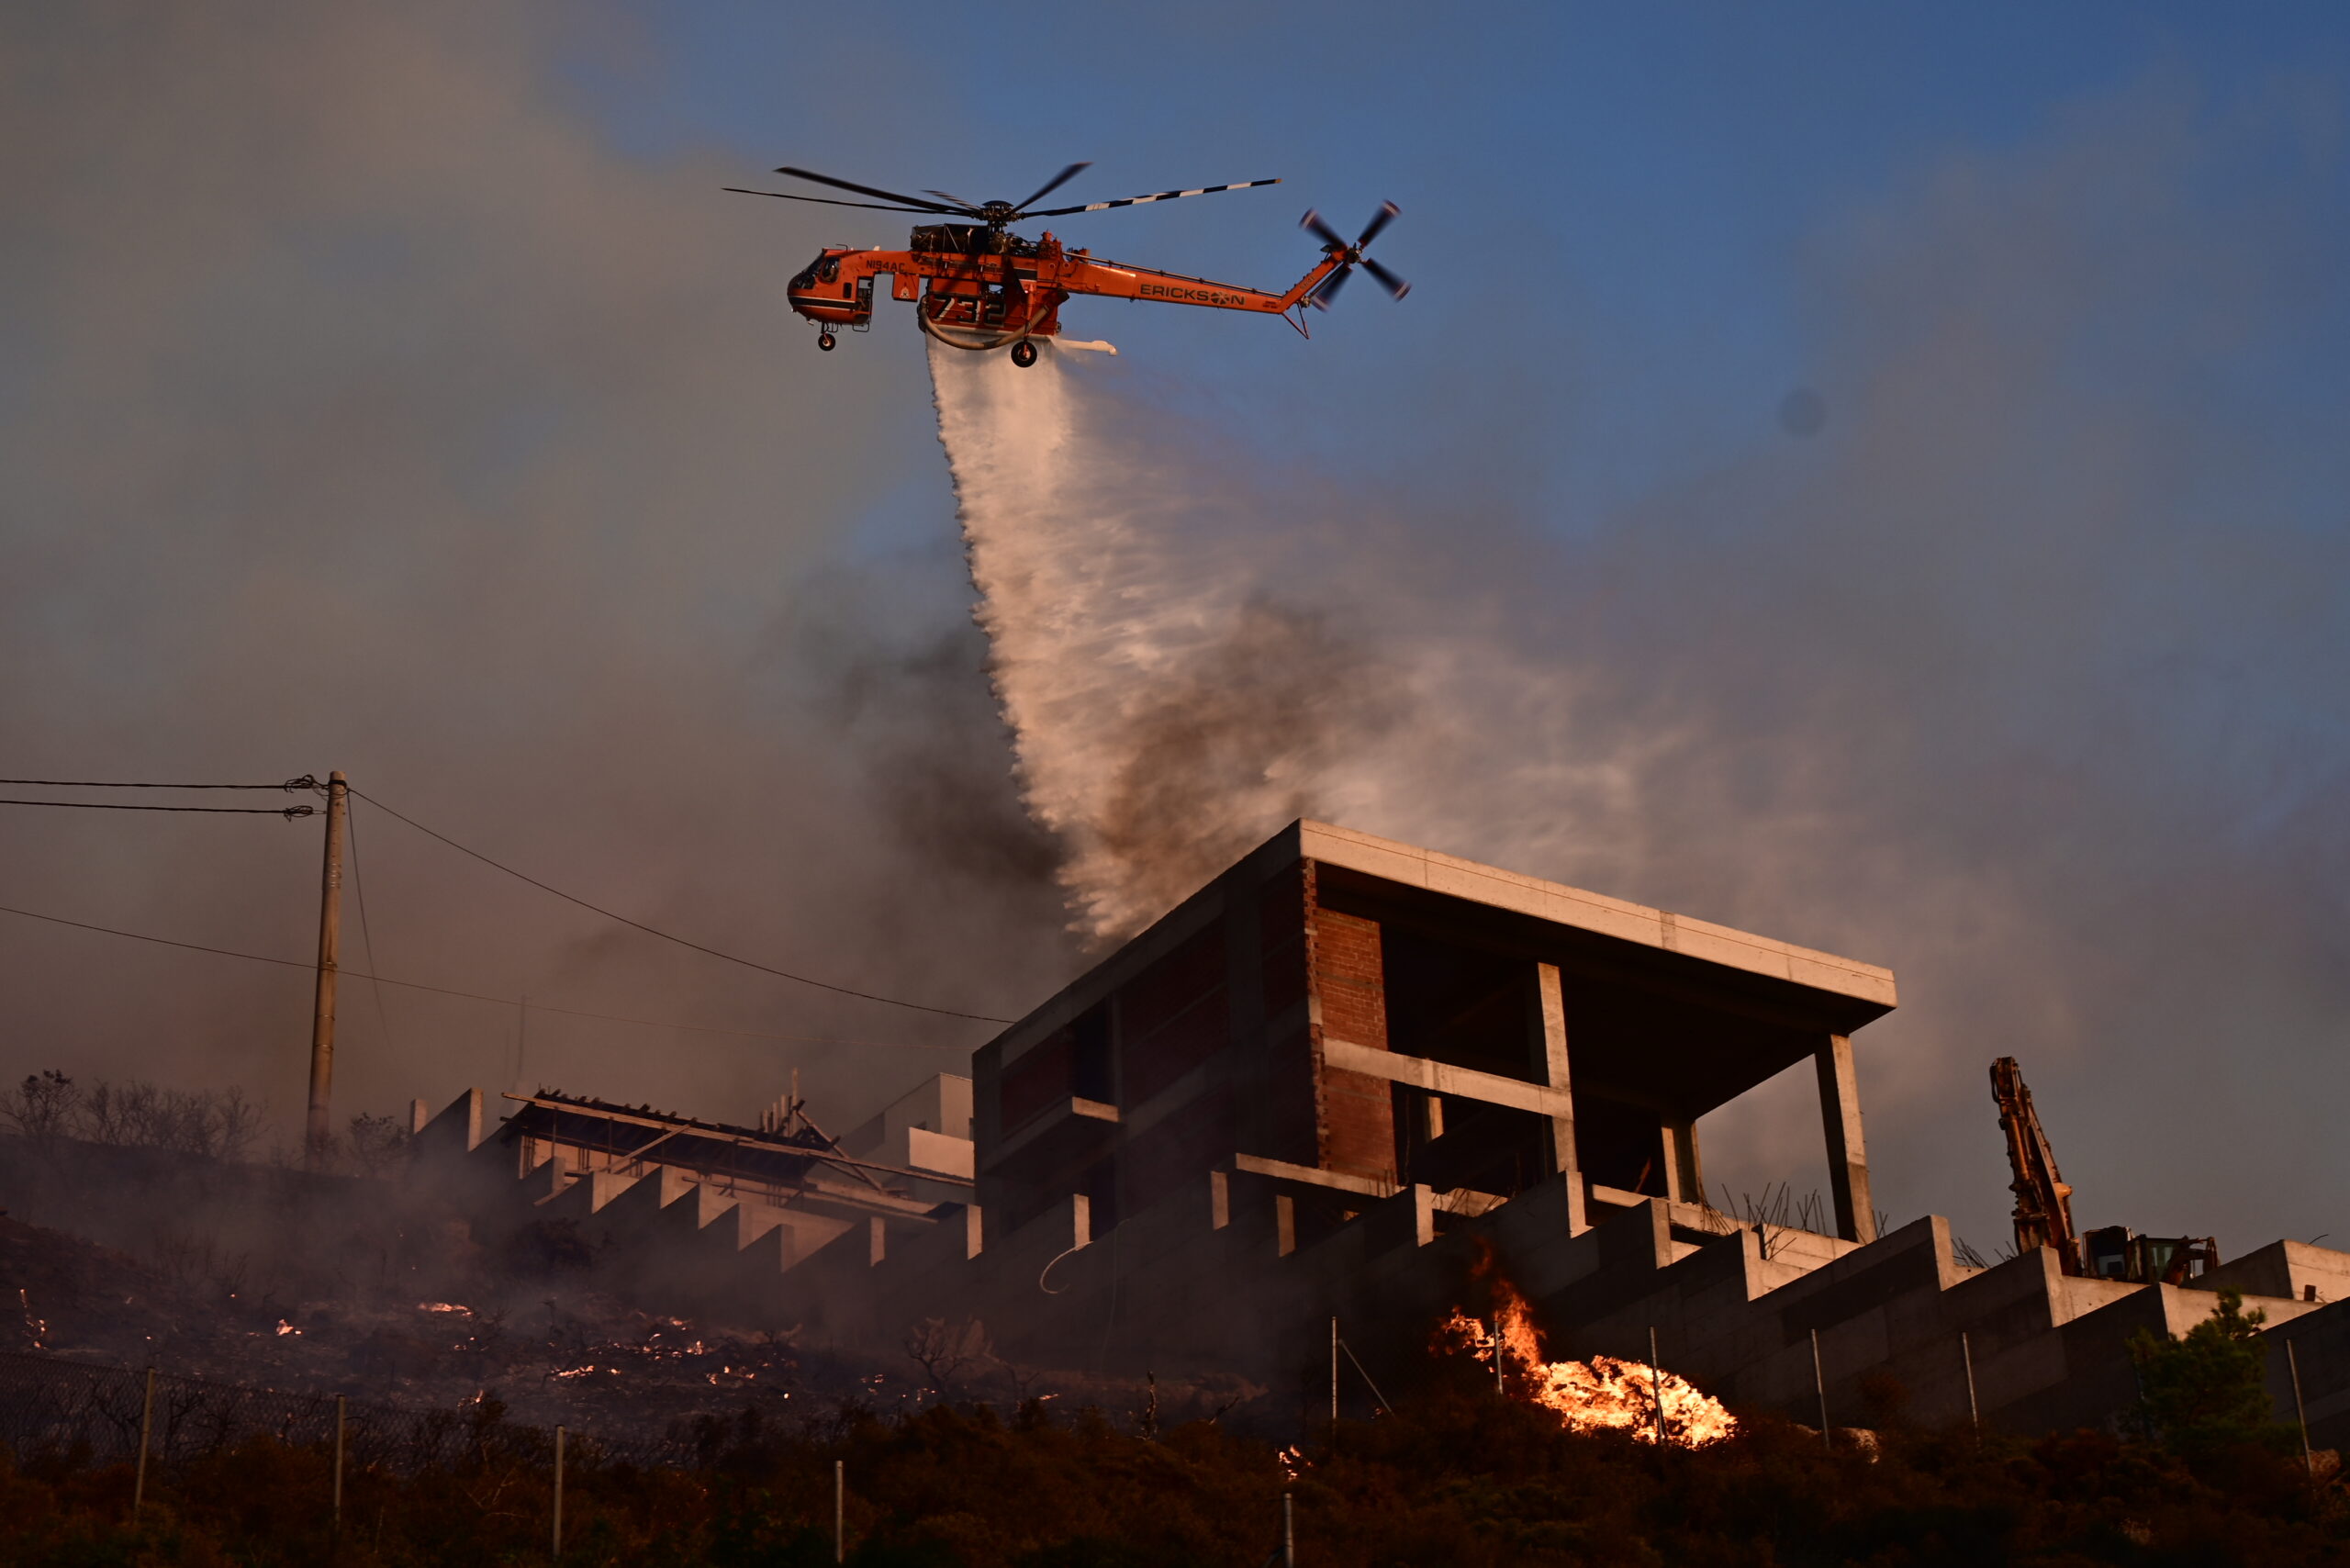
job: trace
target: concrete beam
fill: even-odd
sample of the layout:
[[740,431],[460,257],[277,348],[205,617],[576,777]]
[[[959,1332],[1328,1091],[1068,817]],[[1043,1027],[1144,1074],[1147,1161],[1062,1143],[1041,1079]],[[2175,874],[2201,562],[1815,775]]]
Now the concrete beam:
[[1330,1069],[1379,1078],[1445,1095],[1533,1112],[1555,1121],[1563,1118],[1572,1126],[1572,1094],[1546,1086],[1338,1040],[1325,1039],[1324,1062]]
[[1304,820],[1286,831],[1300,856],[1434,892],[1531,915],[1552,923],[1777,979],[1888,1011],[1897,1003],[1893,973],[1886,969],[1466,860],[1320,822]]
[[1322,1187],[1352,1194],[1381,1199],[1388,1198],[1399,1191],[1394,1183],[1253,1155],[1235,1154],[1232,1164],[1237,1171]]
[[1843,1239],[1866,1244],[1876,1238],[1875,1216],[1867,1167],[1863,1124],[1852,1045],[1848,1036],[1831,1034],[1815,1054],[1830,1183],[1838,1235]]

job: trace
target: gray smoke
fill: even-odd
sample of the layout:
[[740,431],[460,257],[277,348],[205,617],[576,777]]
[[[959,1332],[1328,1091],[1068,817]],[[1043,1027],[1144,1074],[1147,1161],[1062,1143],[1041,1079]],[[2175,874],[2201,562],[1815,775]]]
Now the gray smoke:
[[[780,282],[824,237],[782,205],[722,195],[740,166],[711,152],[635,157],[610,144],[561,72],[582,36],[530,9],[420,6],[301,10],[236,6],[11,8],[0,28],[0,461],[7,499],[0,533],[0,775],[268,780],[333,767],[402,812],[548,880],[709,944],[846,985],[1011,1016],[1056,986],[1071,960],[1046,847],[1020,816],[935,470],[927,546],[885,547],[856,523],[895,504],[901,480],[875,456],[921,441],[922,390],[912,355],[815,355],[785,324]],[[817,1105],[852,1123],[912,1077],[957,1064],[991,1028],[856,1002],[664,947],[470,863],[360,803],[355,823],[367,920],[345,899],[346,965],[459,990],[533,999],[526,1039],[517,1008],[345,983],[338,1098],[349,1112],[526,1081],[746,1118],[803,1066]],[[245,1086],[285,1118],[303,1095],[308,977],[0,917],[0,1070]],[[296,960],[313,947],[319,823],[0,809],[0,903]],[[557,1007],[802,1038],[691,1034],[565,1016]]]

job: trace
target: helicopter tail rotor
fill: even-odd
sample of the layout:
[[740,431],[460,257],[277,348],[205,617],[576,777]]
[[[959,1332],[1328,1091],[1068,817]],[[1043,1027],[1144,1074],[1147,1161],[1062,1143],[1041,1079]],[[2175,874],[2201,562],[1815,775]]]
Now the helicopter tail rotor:
[[1327,309],[1358,264],[1400,301],[1409,291],[1411,286],[1380,263],[1364,256],[1363,250],[1401,211],[1393,201],[1383,203],[1357,239],[1350,243],[1323,219],[1318,211],[1309,210],[1301,220],[1301,226],[1324,242],[1325,251],[1341,262],[1309,297],[1315,308]]

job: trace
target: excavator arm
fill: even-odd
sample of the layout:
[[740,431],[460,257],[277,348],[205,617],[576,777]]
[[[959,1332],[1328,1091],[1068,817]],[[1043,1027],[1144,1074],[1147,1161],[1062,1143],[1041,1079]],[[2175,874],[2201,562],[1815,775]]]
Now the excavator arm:
[[1999,1058],[1989,1069],[1994,1098],[2007,1145],[2016,1201],[2013,1216],[2016,1245],[2020,1253],[2042,1246],[2056,1249],[2063,1272],[2070,1276],[2082,1271],[2069,1204],[2072,1189],[2062,1181],[2049,1142],[2038,1120],[2029,1088],[2024,1084],[2016,1058]]

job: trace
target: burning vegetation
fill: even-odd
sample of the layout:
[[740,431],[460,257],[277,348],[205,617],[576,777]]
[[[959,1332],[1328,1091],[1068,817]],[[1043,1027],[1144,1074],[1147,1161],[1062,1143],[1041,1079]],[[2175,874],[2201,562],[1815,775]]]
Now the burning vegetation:
[[1437,1331],[1434,1348],[1440,1353],[1469,1354],[1493,1367],[1503,1392],[1511,1397],[1555,1412],[1563,1428],[1572,1431],[1624,1430],[1644,1442],[1698,1449],[1728,1439],[1736,1433],[1739,1422],[1722,1405],[1679,1376],[1654,1365],[1595,1355],[1586,1361],[1550,1361],[1543,1356],[1539,1335],[1522,1294],[1489,1268],[1483,1272],[1494,1294],[1491,1321],[1476,1319],[1457,1307]]

